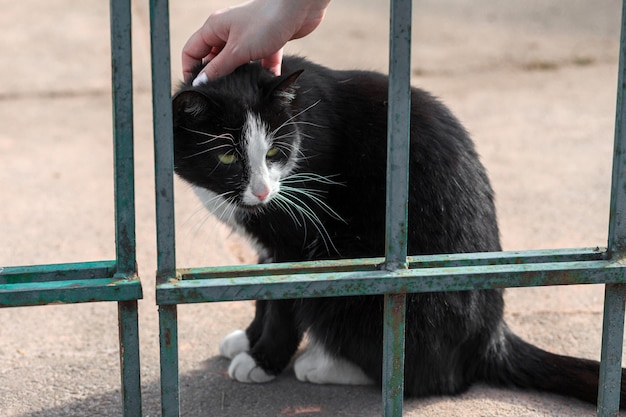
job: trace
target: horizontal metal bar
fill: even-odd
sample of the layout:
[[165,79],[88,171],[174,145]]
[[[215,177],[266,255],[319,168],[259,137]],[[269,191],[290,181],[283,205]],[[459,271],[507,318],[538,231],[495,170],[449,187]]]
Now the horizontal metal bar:
[[0,284],[0,307],[32,306],[36,305],[106,301],[126,301],[142,299],[142,291],[140,279],[94,278],[95,279],[54,281],[10,284]]
[[182,280],[157,286],[157,304],[171,304],[256,299],[271,299],[342,296],[374,294],[450,291],[497,288],[573,284],[626,283],[626,263],[622,260],[592,260],[588,261],[557,262],[522,264],[506,264],[408,269],[395,271],[371,270],[306,274],[273,275],[267,276]]
[[592,248],[572,248],[566,249],[544,250],[510,251],[467,253],[463,253],[443,255],[428,255],[408,257],[409,267],[414,268],[420,267],[471,266],[505,264],[540,263],[604,260],[608,259],[607,248],[597,246]]
[[[582,248],[550,250],[491,252],[437,255],[411,256],[407,258],[409,269],[424,268],[490,265],[504,264],[563,262],[599,260],[607,259],[606,248],[594,247],[596,248]],[[177,270],[179,279],[201,279],[247,277],[290,274],[306,274],[330,272],[371,271],[378,270],[385,258],[376,258],[302,262],[229,266],[194,268],[181,268]]]
[[8,284],[29,283],[53,281],[82,280],[104,277],[112,277],[116,272],[116,261],[97,261],[95,262],[72,263],[40,265],[0,267],[0,284]]
[[384,261],[384,258],[379,258],[338,260],[326,261],[313,261],[286,263],[264,264],[238,265],[214,267],[184,268],[177,269],[177,275],[178,279],[203,279],[224,278],[247,277],[270,275],[318,273],[334,271],[339,272],[345,272],[357,270],[377,270],[377,266]]

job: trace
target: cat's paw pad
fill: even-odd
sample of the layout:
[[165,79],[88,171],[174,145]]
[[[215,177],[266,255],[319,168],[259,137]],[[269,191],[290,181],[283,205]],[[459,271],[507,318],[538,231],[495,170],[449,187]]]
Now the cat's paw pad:
[[239,354],[243,352],[247,352],[250,347],[249,341],[245,331],[241,330],[235,330],[224,337],[220,343],[219,348],[220,355],[230,359],[234,358]]
[[240,382],[249,383],[264,383],[275,379],[275,375],[267,374],[261,367],[257,365],[255,361],[246,351],[237,355],[232,361],[227,372],[231,378]]
[[294,365],[294,371],[298,380],[305,382],[320,384],[364,385],[370,385],[374,382],[356,365],[343,358],[338,358],[328,355],[321,347],[315,347],[308,350],[301,356],[296,361]]

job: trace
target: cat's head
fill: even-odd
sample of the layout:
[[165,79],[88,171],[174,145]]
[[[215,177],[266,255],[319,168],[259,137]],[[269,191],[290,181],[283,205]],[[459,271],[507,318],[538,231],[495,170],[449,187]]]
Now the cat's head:
[[195,187],[196,191],[208,193],[202,198],[212,211],[220,210],[218,206],[235,207],[244,211],[255,212],[271,202],[280,191],[281,179],[289,175],[298,164],[300,136],[294,116],[297,112],[297,79],[302,71],[276,78],[257,63],[245,65],[228,76],[195,87],[185,83],[173,98],[174,146],[174,161],[176,173]]

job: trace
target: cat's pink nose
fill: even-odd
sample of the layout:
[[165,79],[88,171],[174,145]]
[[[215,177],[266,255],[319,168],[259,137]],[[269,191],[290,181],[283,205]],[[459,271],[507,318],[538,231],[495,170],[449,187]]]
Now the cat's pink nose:
[[269,188],[265,187],[263,187],[259,190],[257,190],[253,191],[253,193],[260,201],[264,201],[266,199],[269,194]]

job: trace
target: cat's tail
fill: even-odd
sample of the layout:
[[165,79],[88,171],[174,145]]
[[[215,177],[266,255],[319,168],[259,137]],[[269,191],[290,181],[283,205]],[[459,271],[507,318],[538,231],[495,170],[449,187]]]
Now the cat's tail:
[[[493,342],[488,350],[483,377],[485,382],[500,386],[513,386],[550,392],[579,399],[593,404],[597,404],[599,373],[599,362],[590,360],[554,354],[543,350],[526,342],[514,334],[504,325],[499,340]],[[626,370],[622,369],[621,401],[620,408],[626,408]]]

